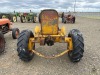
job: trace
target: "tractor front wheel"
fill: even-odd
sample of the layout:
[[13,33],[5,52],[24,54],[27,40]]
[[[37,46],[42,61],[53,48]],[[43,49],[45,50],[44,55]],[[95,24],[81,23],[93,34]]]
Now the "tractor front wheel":
[[19,35],[20,32],[18,28],[14,28],[13,30],[12,28],[12,35],[13,39],[17,39]]
[[3,34],[0,30],[0,55],[3,51],[4,53],[5,47],[5,39]]
[[[32,31],[27,30],[23,30],[20,34],[18,39],[17,46],[18,55],[20,58],[22,60],[26,62],[30,61],[30,59],[31,61],[34,55],[31,51],[30,52],[28,47],[29,41],[29,39],[32,37],[34,37],[33,33],[32,32]],[[35,45],[34,43],[33,49],[35,49]]]
[[71,61],[74,62],[79,62],[83,56],[84,50],[84,40],[82,36],[82,35],[79,30],[75,29],[74,29],[70,31],[68,35],[68,37],[71,37],[72,39],[73,46],[73,50],[69,52],[68,51],[68,55]]

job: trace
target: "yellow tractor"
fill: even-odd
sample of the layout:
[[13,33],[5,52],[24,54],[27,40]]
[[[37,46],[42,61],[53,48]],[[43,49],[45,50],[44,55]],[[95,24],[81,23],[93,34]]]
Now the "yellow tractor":
[[[80,31],[76,29],[71,30],[68,35],[68,37],[66,36],[65,31],[65,27],[63,27],[60,29],[59,30],[58,23],[59,19],[58,12],[56,10],[50,9],[45,9],[47,10],[43,10],[41,13],[40,17],[41,21],[41,25],[40,27],[38,26],[35,27],[34,33],[34,35],[32,31],[28,30],[24,30],[20,33],[17,44],[17,49],[19,58],[24,61],[28,61],[32,60],[32,59],[34,55],[35,54],[41,57],[48,58],[54,58],[59,57],[67,53],[68,53],[68,55],[69,59],[73,62],[79,62],[82,57],[83,57],[84,49],[84,40],[82,35]],[[67,49],[59,54],[50,56],[47,56],[35,50],[35,43],[40,43],[41,46],[43,46],[47,44],[48,46],[52,46],[57,42],[62,43],[66,43],[66,46],[68,43],[68,45]]]

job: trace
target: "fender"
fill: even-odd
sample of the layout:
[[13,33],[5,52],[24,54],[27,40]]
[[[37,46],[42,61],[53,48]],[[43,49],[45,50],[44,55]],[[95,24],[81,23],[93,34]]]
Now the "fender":
[[5,25],[3,24],[8,24],[10,29],[11,29],[10,25],[12,25],[12,21],[11,23],[9,19],[0,19],[0,26]]

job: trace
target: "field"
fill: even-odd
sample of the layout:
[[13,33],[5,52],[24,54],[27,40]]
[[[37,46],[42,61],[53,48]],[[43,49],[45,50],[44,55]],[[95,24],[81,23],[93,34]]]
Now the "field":
[[[80,62],[78,63],[72,63],[68,58],[67,54],[62,56],[62,57],[57,58],[53,59],[47,59],[39,57],[36,54],[34,57],[31,62],[24,62],[19,59],[17,52],[17,40],[13,40],[11,36],[12,36],[11,32],[6,34],[5,36],[6,42],[6,52],[1,55],[0,56],[0,75],[100,75],[100,39],[100,20],[95,19],[91,19],[82,17],[76,17],[76,23],[74,24],[62,24],[60,18],[59,25],[60,27],[65,26],[67,34],[71,29],[79,29],[82,33],[84,38],[85,48],[84,56]],[[51,47],[45,46],[42,47],[38,44],[36,44],[36,50],[37,50],[48,55],[55,54],[56,54],[63,51],[62,50],[66,49],[66,44],[62,43],[63,44],[56,43],[55,45]],[[17,21],[19,22],[13,24],[12,27],[18,27],[20,30],[21,31],[25,29],[29,29],[33,31],[36,25],[41,25],[37,22],[38,23],[20,23],[20,21]]]
[[88,18],[93,19],[100,19],[100,12],[79,12],[81,13],[77,12],[76,15],[79,16]]

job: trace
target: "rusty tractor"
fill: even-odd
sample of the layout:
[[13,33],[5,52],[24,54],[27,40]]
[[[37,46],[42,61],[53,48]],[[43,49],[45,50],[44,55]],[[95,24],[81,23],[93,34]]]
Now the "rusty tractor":
[[5,47],[5,41],[3,33],[4,34],[5,34],[9,32],[10,31],[12,31],[12,35],[13,39],[17,39],[20,32],[18,28],[13,28],[11,27],[12,23],[12,21],[11,23],[9,19],[0,19],[0,53],[4,51]]
[[[68,34],[68,38],[65,32],[65,27],[63,27],[60,29],[58,25],[59,19],[58,12],[56,10],[50,9],[46,9],[42,11],[40,15],[41,21],[40,26],[36,26],[34,32],[34,34],[32,31],[28,30],[24,30],[21,32],[17,41],[17,50],[19,58],[24,61],[28,61],[32,60],[33,56],[34,58],[34,54],[35,54],[41,57],[48,58],[56,58],[61,56],[67,53],[68,53],[68,55],[69,59],[73,62],[79,62],[83,56],[84,50],[84,40],[81,32],[77,29],[72,29]],[[46,45],[51,46],[55,45],[53,44],[57,42],[60,43],[66,43],[66,47],[68,45],[67,49],[64,51],[60,53],[50,56],[43,54],[40,52],[36,50],[35,49],[35,44],[38,43],[41,45],[39,46],[44,46]]]
[[75,23],[75,18],[76,20],[75,16],[74,16],[70,14],[67,15],[66,13],[64,16],[64,23]]

